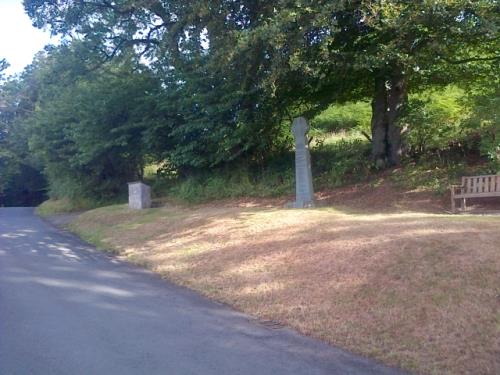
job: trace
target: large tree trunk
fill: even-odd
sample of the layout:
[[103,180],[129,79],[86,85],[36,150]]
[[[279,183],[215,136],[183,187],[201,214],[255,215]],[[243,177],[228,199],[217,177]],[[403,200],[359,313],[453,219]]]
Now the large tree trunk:
[[378,168],[386,167],[387,159],[387,122],[386,118],[387,100],[387,93],[384,78],[377,78],[375,81],[375,90],[372,102],[372,117],[371,121],[372,139],[372,158]]
[[402,72],[399,70],[394,72],[390,80],[390,86],[388,90],[387,110],[388,132],[387,136],[388,142],[388,160],[390,165],[399,165],[401,161],[402,151],[402,141],[401,136],[402,126],[401,122],[406,110],[408,98],[406,80]]
[[378,76],[375,80],[375,85],[374,96],[372,102],[372,119],[371,123],[372,133],[372,158],[379,168],[400,165],[402,152],[401,127],[400,121],[404,113],[407,101],[407,91],[406,80],[400,69],[394,69],[388,74]]

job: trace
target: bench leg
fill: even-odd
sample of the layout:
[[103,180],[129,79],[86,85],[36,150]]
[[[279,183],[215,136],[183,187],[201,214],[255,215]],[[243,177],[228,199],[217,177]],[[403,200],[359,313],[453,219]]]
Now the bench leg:
[[464,211],[465,212],[467,208],[466,205],[466,198],[463,198],[462,201],[461,207],[462,211]]
[[454,197],[452,193],[451,200],[451,209],[452,213],[456,213],[456,202]]

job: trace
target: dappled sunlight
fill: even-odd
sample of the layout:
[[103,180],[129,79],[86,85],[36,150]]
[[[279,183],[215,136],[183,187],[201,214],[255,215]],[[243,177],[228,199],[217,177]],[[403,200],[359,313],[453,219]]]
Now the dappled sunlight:
[[226,275],[244,276],[250,274],[259,274],[269,272],[273,266],[277,264],[281,264],[287,260],[288,256],[287,251],[281,251],[266,256],[254,257],[247,260],[243,260],[235,265],[234,267],[225,267],[223,272]]
[[266,294],[273,294],[286,288],[285,283],[276,281],[266,281],[258,284],[242,287],[237,293],[236,291],[238,297],[253,295],[259,296],[261,297]]
[[26,233],[18,232],[14,233],[5,233],[0,235],[1,238],[16,239],[14,238],[26,237],[27,235]]
[[0,238],[13,239],[19,238],[23,238],[27,237],[32,234],[37,233],[37,231],[32,229],[18,229],[13,232],[2,233],[0,234]]
[[162,274],[177,273],[188,271],[189,271],[190,267],[191,266],[187,263],[182,263],[178,262],[180,263],[170,264],[163,264],[154,266],[154,270]]
[[122,279],[127,278],[125,277],[127,276],[122,273],[113,271],[101,270],[96,270],[91,273],[95,276],[95,277],[107,279]]
[[[50,227],[42,231],[32,229],[44,224],[30,213],[16,222],[2,221],[0,228],[0,255],[2,259],[2,271],[0,275],[0,284],[6,288],[10,288],[28,293],[39,290],[49,293],[62,303],[62,307],[77,304],[78,310],[90,314],[112,314],[116,317],[127,317],[136,316],[148,319],[162,319],[154,311],[154,306],[148,305],[150,298],[155,292],[137,282],[137,277],[148,271],[123,269],[118,260],[111,260],[95,251],[95,249],[65,233],[61,233]],[[110,262],[115,264],[118,268],[108,269]]]
[[[161,209],[165,217],[174,216],[176,220],[163,219],[143,225],[135,231],[114,225],[104,216],[102,222],[91,216],[78,222],[79,228],[107,227],[102,236],[128,260],[145,266],[176,282],[263,319],[284,323],[305,333],[337,345],[398,364],[425,359],[431,364],[444,354],[464,368],[472,364],[481,365],[492,352],[484,351],[473,360],[470,354],[465,361],[462,354],[471,350],[461,342],[454,342],[456,335],[467,338],[482,348],[496,348],[493,313],[498,289],[500,218],[456,216],[410,212],[362,214],[350,214],[327,208],[300,210],[200,206],[189,211],[170,207]],[[478,322],[476,329],[465,323],[472,320]],[[392,353],[389,359],[380,348]]]
[[19,276],[17,277],[5,277],[5,280],[12,282],[23,283],[29,282],[51,287],[52,287],[84,291],[88,293],[104,295],[108,295],[113,297],[130,298],[135,295],[129,291],[123,289],[111,287],[103,285],[89,283],[81,281],[70,281],[61,279],[40,277]]
[[57,244],[53,245],[51,244],[47,244],[47,248],[52,250],[56,250],[58,253],[49,255],[57,257],[61,256],[72,260],[81,260],[81,259],[76,253],[66,246],[62,244]]

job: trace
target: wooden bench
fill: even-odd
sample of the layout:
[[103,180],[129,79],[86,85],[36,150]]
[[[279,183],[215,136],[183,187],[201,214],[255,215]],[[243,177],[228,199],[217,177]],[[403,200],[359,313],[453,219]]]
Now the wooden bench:
[[451,209],[454,214],[456,211],[456,199],[461,199],[461,206],[462,210],[466,210],[466,198],[472,198],[495,197],[500,197],[500,175],[484,175],[480,176],[472,176],[462,177],[462,185],[451,185]]

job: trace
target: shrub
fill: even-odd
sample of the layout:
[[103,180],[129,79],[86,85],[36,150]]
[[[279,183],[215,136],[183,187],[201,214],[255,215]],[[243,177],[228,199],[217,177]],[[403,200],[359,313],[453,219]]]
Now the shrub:
[[470,96],[469,101],[473,109],[468,118],[464,121],[464,125],[469,131],[473,139],[478,141],[478,145],[481,155],[488,159],[491,173],[496,173],[500,171],[500,121],[499,117],[500,99],[500,87],[491,88],[483,87],[481,91]]
[[333,143],[326,143],[312,151],[313,164],[313,176],[315,176],[315,186],[318,188],[326,188],[337,187],[342,185],[366,180],[370,176],[372,164],[370,160],[370,144],[366,140],[358,139],[345,139],[345,138]]
[[410,154],[414,156],[432,152],[440,152],[448,149],[454,145],[465,141],[467,134],[467,129],[462,126],[463,119],[467,117],[468,109],[464,104],[463,99],[466,95],[463,91],[456,87],[451,86],[439,91],[431,91],[411,96],[409,102],[405,119],[407,130],[405,137]]
[[[294,191],[294,155],[292,151],[273,156],[263,164],[242,163],[232,163],[222,168],[212,169],[208,172],[204,171],[198,171],[187,177],[182,178],[174,175],[159,177],[154,184],[154,190],[157,195],[166,195],[173,199],[187,202],[196,203],[225,198],[256,197],[271,197],[291,195]],[[314,185],[316,189],[329,188],[367,179],[370,173],[371,164],[369,160],[370,147],[368,141],[357,139],[342,139],[331,143],[325,143],[311,150]]]
[[371,108],[369,102],[356,102],[354,103],[348,103],[341,105],[332,105],[314,118],[311,122],[312,130],[321,133],[336,133],[344,131],[349,131],[356,130],[370,132]]

